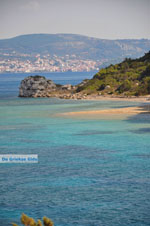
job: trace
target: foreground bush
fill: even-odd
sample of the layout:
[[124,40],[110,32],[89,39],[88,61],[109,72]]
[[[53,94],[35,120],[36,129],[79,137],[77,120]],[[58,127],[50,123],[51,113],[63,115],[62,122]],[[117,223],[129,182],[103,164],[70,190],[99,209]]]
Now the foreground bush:
[[[31,218],[24,214],[22,214],[21,219],[21,223],[26,226],[54,226],[54,224],[49,218],[45,217],[43,217],[43,224],[39,219],[37,222],[32,218]],[[11,224],[14,226],[18,226],[17,224],[13,223]]]

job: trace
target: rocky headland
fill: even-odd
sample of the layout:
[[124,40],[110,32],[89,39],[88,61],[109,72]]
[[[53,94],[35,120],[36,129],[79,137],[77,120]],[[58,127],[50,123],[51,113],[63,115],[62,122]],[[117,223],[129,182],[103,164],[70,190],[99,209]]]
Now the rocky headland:
[[[31,97],[35,98],[40,97],[55,97],[65,99],[82,99],[86,98],[86,94],[84,94],[76,93],[77,86],[73,86],[70,84],[62,85],[56,84],[51,80],[46,79],[44,76],[41,76],[37,75],[35,76],[31,76],[27,77],[23,80],[21,82],[19,90],[19,97]],[[82,82],[81,84],[79,85],[82,85]],[[84,81],[83,83],[84,84]]]
[[150,51],[142,57],[134,60],[130,59],[126,59],[121,63],[115,65],[111,65],[107,67],[102,69],[94,75],[92,79],[87,79],[83,80],[79,85],[73,86],[71,84],[63,85],[56,84],[52,81],[47,79],[43,76],[35,75],[37,76],[30,76],[26,78],[21,82],[19,94],[20,97],[54,97],[66,99],[98,99],[103,97],[108,98],[130,98],[149,97],[150,93]]

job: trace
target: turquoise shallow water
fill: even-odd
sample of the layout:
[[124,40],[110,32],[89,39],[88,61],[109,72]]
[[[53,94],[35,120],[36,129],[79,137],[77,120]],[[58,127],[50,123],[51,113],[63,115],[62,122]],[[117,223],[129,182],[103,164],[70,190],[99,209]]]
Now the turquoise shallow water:
[[84,110],[112,108],[128,106],[135,106],[142,103],[99,101],[81,101],[50,99],[28,99],[13,97],[0,99],[0,154],[39,154],[39,164],[0,164],[0,225],[4,226],[9,225],[11,221],[19,222],[20,215],[23,212],[37,219],[45,215],[49,217],[54,221],[56,226],[70,226],[75,225],[84,226],[109,226],[134,225],[138,226],[145,225],[150,225],[150,217],[149,213],[150,207],[150,117],[146,115],[141,115],[129,117],[122,119],[81,119],[57,117],[55,113]]

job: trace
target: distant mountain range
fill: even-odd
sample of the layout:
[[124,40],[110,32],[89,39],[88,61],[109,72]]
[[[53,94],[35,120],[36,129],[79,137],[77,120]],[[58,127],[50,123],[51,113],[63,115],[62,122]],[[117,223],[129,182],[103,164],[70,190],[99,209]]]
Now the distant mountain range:
[[52,59],[55,54],[58,58],[61,57],[67,57],[70,59],[99,61],[104,66],[110,63],[114,63],[121,62],[125,57],[136,58],[142,56],[146,52],[150,51],[150,40],[146,39],[138,39],[110,40],[94,38],[81,35],[69,34],[31,34],[27,35],[18,36],[13,38],[0,40],[0,60],[7,59],[20,59],[24,61],[28,59],[34,62],[34,57],[39,54],[41,58],[44,56]]
[[48,54],[52,55],[55,54],[59,56],[63,56],[67,54],[70,55],[74,54],[83,59],[89,59],[98,60],[106,58],[107,59],[114,59],[126,57],[138,57],[142,55],[150,49],[150,40],[144,39],[137,40],[137,39],[112,40],[101,39],[88,37],[86,36],[70,34],[33,34],[29,35],[25,35],[19,36],[13,38],[0,40],[0,53],[12,53],[14,52],[22,54],[42,54],[40,55]]

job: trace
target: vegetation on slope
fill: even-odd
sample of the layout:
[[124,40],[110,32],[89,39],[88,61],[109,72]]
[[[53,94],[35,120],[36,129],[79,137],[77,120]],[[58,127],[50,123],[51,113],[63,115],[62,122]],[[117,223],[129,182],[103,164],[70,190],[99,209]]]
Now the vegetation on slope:
[[89,80],[78,86],[77,91],[77,92],[81,92],[89,94],[96,93],[103,94],[111,94],[127,96],[131,96],[136,95],[134,96],[145,95],[150,94],[150,51],[147,53],[142,57],[138,59],[133,60],[129,58],[127,58],[121,63],[113,65],[111,65],[107,67],[102,69],[97,73],[94,76],[91,80]]

